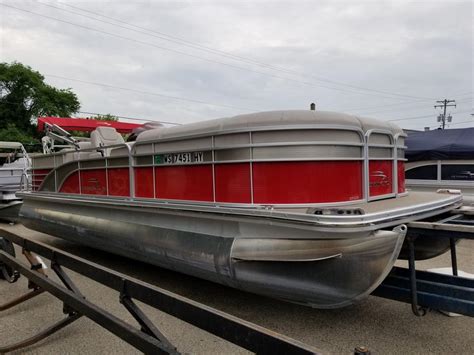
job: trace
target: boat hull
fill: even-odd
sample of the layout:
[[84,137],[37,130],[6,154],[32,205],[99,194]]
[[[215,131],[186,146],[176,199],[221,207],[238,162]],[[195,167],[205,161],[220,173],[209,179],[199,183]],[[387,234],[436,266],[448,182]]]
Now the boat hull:
[[336,308],[346,306],[365,298],[379,285],[391,269],[399,254],[405,236],[405,227],[397,227],[392,230],[363,231],[346,233],[319,231],[307,224],[283,222],[249,216],[228,216],[217,213],[207,213],[130,205],[119,202],[103,205],[83,200],[59,199],[37,199],[25,195],[21,215],[22,221],[27,227],[75,242],[240,289],[318,308]]

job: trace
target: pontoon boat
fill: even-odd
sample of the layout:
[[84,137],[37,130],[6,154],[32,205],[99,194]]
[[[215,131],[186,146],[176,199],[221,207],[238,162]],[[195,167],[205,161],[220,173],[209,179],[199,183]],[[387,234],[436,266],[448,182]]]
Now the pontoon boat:
[[312,111],[277,111],[243,115],[174,127],[160,127],[137,134],[135,142],[127,142],[111,127],[99,127],[91,133],[91,141],[75,148],[33,158],[33,191],[20,195],[25,199],[21,213],[25,226],[59,237],[241,289],[319,308],[343,307],[362,299],[378,286],[391,269],[398,256],[404,240],[406,222],[443,213],[459,206],[462,197],[446,193],[405,191],[404,172],[405,133],[395,125],[374,120],[336,113]]
[[4,220],[13,221],[17,218],[22,202],[20,198],[16,194],[22,187],[26,187],[28,183],[28,171],[30,164],[29,158],[22,144],[17,142],[0,142],[0,220]]

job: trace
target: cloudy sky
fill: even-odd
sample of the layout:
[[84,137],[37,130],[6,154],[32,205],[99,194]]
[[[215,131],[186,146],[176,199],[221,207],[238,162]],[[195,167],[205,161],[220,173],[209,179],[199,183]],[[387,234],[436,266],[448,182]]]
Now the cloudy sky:
[[344,112],[393,121],[405,128],[422,129],[426,126],[436,127],[436,117],[441,111],[433,107],[438,99],[455,99],[458,107],[449,109],[453,117],[452,127],[474,127],[473,91],[473,1],[382,1],[257,1],[227,1],[221,0],[199,1],[60,1],[0,0],[0,62],[17,61],[28,65],[45,75],[47,82],[59,88],[72,88],[81,101],[81,112],[113,113],[122,116],[183,123],[258,111],[289,109],[307,109],[312,101],[317,103],[317,109]]

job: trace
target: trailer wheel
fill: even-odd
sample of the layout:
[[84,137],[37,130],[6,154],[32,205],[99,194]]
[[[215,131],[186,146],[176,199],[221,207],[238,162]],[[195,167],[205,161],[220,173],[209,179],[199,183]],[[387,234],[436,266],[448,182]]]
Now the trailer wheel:
[[[12,283],[16,282],[20,276],[19,272],[8,265],[0,261],[0,279],[5,279],[7,282]],[[4,238],[0,237],[0,249],[11,255],[15,258],[15,250],[12,242]]]

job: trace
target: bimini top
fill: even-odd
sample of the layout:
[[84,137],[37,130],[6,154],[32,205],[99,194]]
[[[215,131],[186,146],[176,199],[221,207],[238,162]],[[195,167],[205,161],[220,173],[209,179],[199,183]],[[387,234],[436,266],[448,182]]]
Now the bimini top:
[[92,119],[74,118],[48,117],[38,117],[38,124],[37,129],[40,133],[45,130],[45,124],[56,125],[62,128],[67,131],[83,131],[90,132],[94,130],[98,127],[110,127],[115,128],[118,132],[123,133],[131,133],[133,129],[134,129],[142,125],[140,124],[130,123],[126,122],[114,121],[105,121]]
[[137,142],[151,141],[152,140],[219,133],[227,131],[250,130],[266,127],[322,125],[335,126],[340,126],[345,129],[350,128],[361,129],[364,133],[371,129],[391,131],[392,135],[402,134],[403,130],[392,123],[346,114],[322,111],[298,110],[286,110],[284,111],[274,111],[254,113],[199,122],[176,127],[158,128],[146,131],[140,134],[137,138]]
[[407,149],[406,152],[406,158],[410,161],[449,159],[470,159],[474,158],[474,128],[463,128],[457,129],[436,130],[410,133],[406,140]]

